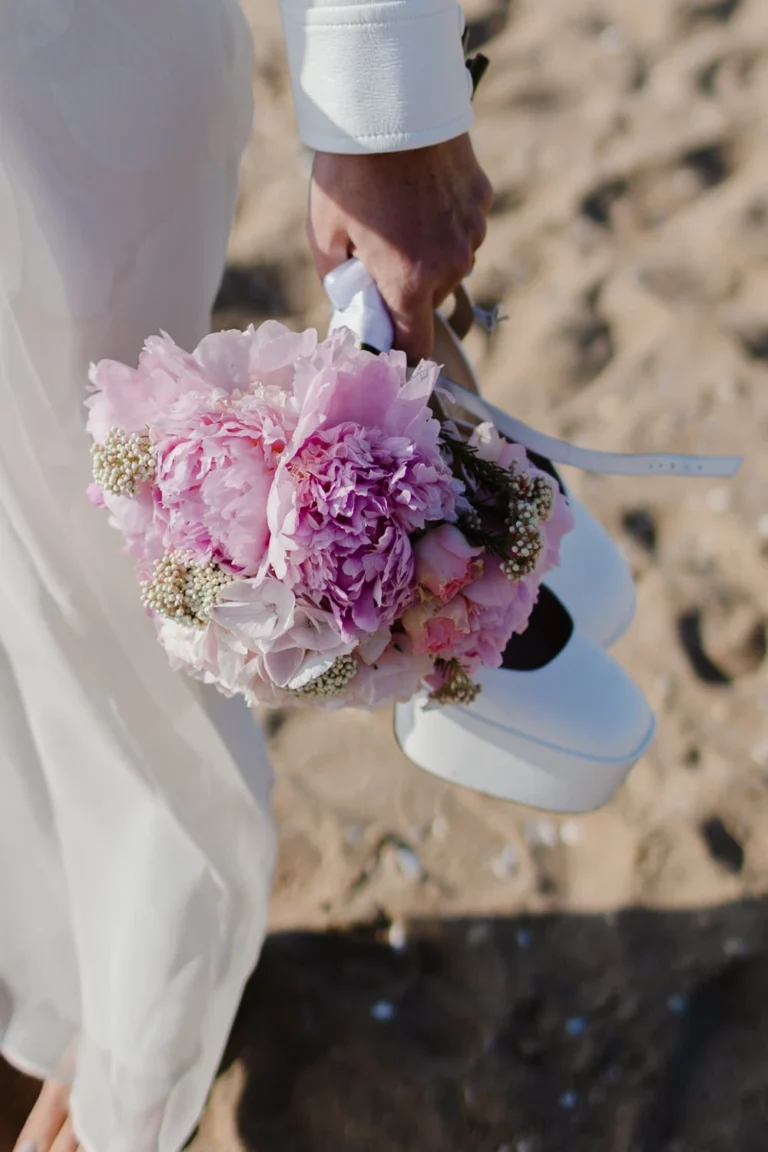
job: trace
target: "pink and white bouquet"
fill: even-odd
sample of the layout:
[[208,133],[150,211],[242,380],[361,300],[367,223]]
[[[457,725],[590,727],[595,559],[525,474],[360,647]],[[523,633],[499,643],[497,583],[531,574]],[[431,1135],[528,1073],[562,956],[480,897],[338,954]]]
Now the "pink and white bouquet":
[[543,576],[558,560],[560,540],[573,524],[567,503],[553,479],[532,465],[523,449],[502,439],[492,424],[468,424],[448,412],[436,364],[424,362],[410,375],[402,353],[376,354],[361,349],[345,329],[320,342],[313,330],[297,334],[274,321],[256,328],[211,334],[189,355],[165,335],[148,339],[137,369],[106,360],[92,368],[89,421],[94,465],[93,503],[108,510],[135,561],[144,601],[173,666],[252,703],[366,707],[410,699],[425,684],[436,702],[471,701],[479,690],[472,679],[482,665],[499,666],[511,635],[525,630]]

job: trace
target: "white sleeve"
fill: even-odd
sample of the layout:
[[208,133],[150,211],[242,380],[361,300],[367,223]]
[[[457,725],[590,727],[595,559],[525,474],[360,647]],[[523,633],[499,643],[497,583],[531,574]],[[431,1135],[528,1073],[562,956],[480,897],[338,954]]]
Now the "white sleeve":
[[471,79],[465,66],[462,47],[463,13],[455,0],[280,0],[281,10],[301,141],[315,150],[343,153],[399,151],[432,145],[465,133],[472,126]]

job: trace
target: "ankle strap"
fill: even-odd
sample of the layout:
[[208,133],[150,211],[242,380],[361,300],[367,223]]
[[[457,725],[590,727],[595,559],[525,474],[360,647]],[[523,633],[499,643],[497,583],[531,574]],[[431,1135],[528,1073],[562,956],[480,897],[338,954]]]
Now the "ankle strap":
[[582,448],[546,435],[532,428],[445,377],[441,377],[439,386],[450,393],[458,405],[477,419],[492,422],[504,436],[556,464],[575,467],[581,470],[611,475],[657,475],[699,477],[731,477],[737,473],[743,458],[732,456],[699,456],[672,454],[630,454],[612,453]]

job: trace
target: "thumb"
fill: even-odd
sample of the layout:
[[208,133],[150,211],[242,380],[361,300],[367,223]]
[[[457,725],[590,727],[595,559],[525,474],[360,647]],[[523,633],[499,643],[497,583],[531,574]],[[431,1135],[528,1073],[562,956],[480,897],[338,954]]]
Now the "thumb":
[[346,262],[349,257],[352,245],[344,219],[337,211],[332,211],[321,193],[313,189],[311,194],[306,222],[306,234],[317,273],[322,283],[327,274]]
[[348,236],[341,231],[320,243],[312,231],[308,230],[308,236],[316,270],[321,282],[325,279],[326,275],[346,262],[350,255],[350,244]]

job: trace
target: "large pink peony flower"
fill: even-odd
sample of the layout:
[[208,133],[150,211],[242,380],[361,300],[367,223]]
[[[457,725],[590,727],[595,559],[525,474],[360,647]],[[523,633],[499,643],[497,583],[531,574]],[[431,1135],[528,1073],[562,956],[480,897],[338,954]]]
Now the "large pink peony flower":
[[209,391],[211,383],[193,356],[183,351],[165,334],[148,339],[140,357],[138,368],[134,369],[115,361],[105,359],[91,369],[90,377],[93,393],[85,403],[89,410],[88,429],[97,443],[102,443],[113,428],[121,428],[130,433],[146,431],[156,417],[166,412],[173,403],[191,390]]
[[147,505],[147,487],[132,501],[105,493],[101,496],[125,536],[131,552],[146,561],[157,559],[157,543],[186,552],[199,562],[215,561],[234,573],[255,574],[265,554],[268,537],[266,517],[267,497],[279,454],[284,450],[299,414],[292,383],[297,361],[312,355],[318,340],[313,330],[298,334],[273,321],[254,329],[214,333],[203,340],[192,355],[181,350],[166,334],[148,340],[135,370],[113,361],[102,361],[90,373],[94,392],[89,399],[89,430],[98,444],[116,427],[130,433],[149,432],[157,463],[157,477],[153,492],[154,516]]
[[285,584],[271,577],[261,579],[234,581],[222,590],[219,603],[213,611],[212,618],[215,626],[227,632],[237,641],[245,645],[255,656],[258,673],[280,688],[299,687],[303,680],[327,670],[337,657],[349,654],[354,645],[341,639],[331,614],[299,601]]
[[229,633],[214,626],[209,626],[203,629],[190,628],[170,620],[158,620],[158,633],[159,639],[168,656],[171,667],[205,683],[214,685],[225,695],[231,697],[240,693],[246,693],[256,672],[254,656],[243,643]]
[[101,503],[110,513],[111,526],[118,528],[123,537],[126,553],[136,558],[136,571],[140,581],[150,578],[155,562],[161,558],[166,550],[166,541],[167,520],[149,490],[143,490],[134,499],[101,492]]
[[136,370],[114,360],[103,360],[92,368],[90,376],[93,393],[85,403],[89,409],[88,430],[97,443],[102,443],[112,428],[121,428],[128,432],[142,432],[180,398],[190,393],[202,394],[244,392],[257,385],[275,391],[283,390],[292,400],[292,382],[297,361],[312,355],[317,343],[317,336],[313,329],[297,334],[276,321],[269,321],[255,329],[222,331],[205,337],[192,355],[178,347],[167,333],[152,337],[146,341]]
[[253,397],[247,396],[235,401],[220,391],[210,396],[190,393],[153,422],[151,432],[157,465],[156,488],[158,504],[167,519],[167,546],[192,555],[199,563],[214,561],[229,570],[255,576],[265,554],[269,536],[267,521],[267,501],[280,449],[285,446],[286,434],[275,443],[265,441],[263,411]]
[[454,520],[459,488],[440,452],[438,441],[440,429],[427,404],[438,373],[435,365],[422,366],[408,382],[403,355],[377,356],[357,349],[350,335],[341,334],[322,344],[313,360],[298,366],[296,388],[302,411],[292,441],[278,467],[270,497],[269,524],[271,535],[268,559],[277,577],[300,589],[309,601],[331,612],[344,639],[361,638],[393,623],[416,594],[415,562],[410,536],[431,521]]
[[432,670],[432,661],[426,655],[416,656],[408,636],[398,635],[393,639],[379,656],[371,662],[361,661],[357,675],[349,685],[346,702],[352,706],[372,709],[396,702],[407,702],[416,694]]
[[485,559],[483,576],[462,591],[468,605],[469,632],[458,641],[454,653],[471,675],[482,665],[497,667],[501,665],[504,652],[512,636],[525,630],[538,596],[538,582],[529,581],[512,584],[502,571],[499,561],[491,556]]

